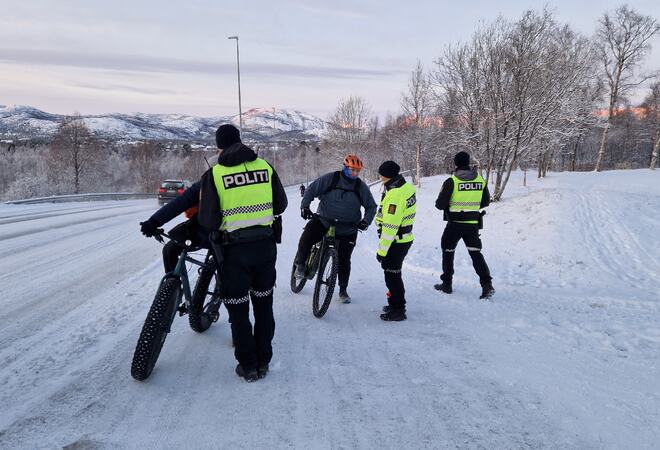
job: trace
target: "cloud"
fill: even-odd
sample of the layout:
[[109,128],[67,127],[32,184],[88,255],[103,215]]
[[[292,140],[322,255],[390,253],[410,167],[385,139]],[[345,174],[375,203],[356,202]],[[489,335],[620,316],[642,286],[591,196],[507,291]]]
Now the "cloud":
[[[195,61],[170,58],[134,55],[91,53],[82,53],[54,50],[42,50],[7,48],[0,48],[0,60],[16,64],[65,66],[89,69],[102,69],[129,72],[218,74],[233,74],[237,67],[232,63]],[[390,69],[378,69],[310,66],[302,65],[246,62],[241,64],[242,71],[251,76],[261,76],[266,77],[279,76],[283,77],[360,79],[383,78],[400,75],[403,71]]]
[[322,16],[326,18],[329,16],[335,16],[340,18],[363,19],[373,16],[375,9],[379,6],[378,3],[370,5],[357,3],[350,0],[336,0],[329,5],[325,1],[315,0],[289,0],[288,3],[295,7],[314,14]]
[[102,91],[126,91],[139,94],[160,95],[177,94],[177,91],[162,89],[145,88],[133,86],[117,84],[102,84],[80,83],[74,83],[70,85],[78,88]]

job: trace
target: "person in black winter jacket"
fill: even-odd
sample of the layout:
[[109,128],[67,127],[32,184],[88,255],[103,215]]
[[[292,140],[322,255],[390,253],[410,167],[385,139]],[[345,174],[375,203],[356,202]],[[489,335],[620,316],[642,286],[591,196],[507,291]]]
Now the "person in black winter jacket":
[[[210,245],[208,238],[209,230],[199,225],[196,213],[199,201],[201,183],[197,182],[188,188],[179,196],[173,199],[159,209],[148,219],[140,224],[142,233],[147,237],[153,237],[161,227],[182,213],[186,213],[188,220],[179,224],[170,230],[169,234],[179,241],[184,242],[188,240],[192,242],[192,246],[209,249]],[[173,271],[180,255],[183,250],[182,246],[173,241],[169,241],[163,247],[163,260],[166,273]]]
[[483,213],[479,211],[490,204],[490,195],[486,181],[471,167],[469,154],[465,152],[458,152],[454,159],[456,167],[452,177],[445,180],[434,206],[443,212],[443,219],[448,222],[441,239],[443,273],[441,277],[442,283],[434,285],[435,289],[448,294],[452,293],[452,280],[454,272],[454,256],[457,244],[462,239],[467,247],[473,266],[479,277],[482,290],[480,298],[485,299],[490,298],[494,293],[490,271],[482,252],[482,244],[479,233],[481,226]]

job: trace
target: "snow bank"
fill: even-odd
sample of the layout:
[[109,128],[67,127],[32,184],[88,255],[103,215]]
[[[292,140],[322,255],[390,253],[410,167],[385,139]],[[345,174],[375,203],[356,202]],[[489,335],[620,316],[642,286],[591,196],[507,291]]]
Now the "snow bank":
[[444,177],[425,178],[420,189],[416,238],[405,266],[409,321],[386,324],[377,318],[385,299],[382,273],[375,260],[376,237],[373,227],[361,235],[354,253],[349,306],[334,301],[321,321],[311,315],[311,286],[296,296],[288,290],[288,275],[303,221],[299,218],[298,197],[292,190],[278,262],[278,285],[275,296],[276,334],[270,375],[251,385],[237,379],[226,313],[206,334],[193,334],[185,320],[176,320],[151,379],[135,383],[128,374],[134,345],[162,271],[157,242],[140,237],[137,224],[157,208],[154,201],[138,201],[44,205],[0,205],[0,281],[4,295],[0,297],[0,448],[50,448],[68,445],[97,448],[656,448],[660,435],[660,238],[660,174],[646,170],[598,173],[554,174],[523,189],[519,173],[511,181],[504,200],[489,208],[482,237],[497,292],[492,303],[478,300],[479,286],[464,245],[458,244],[453,295],[438,294],[432,287],[440,275],[442,215],[432,207]]

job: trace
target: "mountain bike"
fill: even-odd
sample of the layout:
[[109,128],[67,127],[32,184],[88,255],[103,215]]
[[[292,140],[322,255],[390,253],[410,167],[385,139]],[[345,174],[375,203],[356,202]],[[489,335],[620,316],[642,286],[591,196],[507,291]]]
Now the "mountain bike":
[[322,240],[315,244],[312,248],[306,262],[305,277],[301,279],[295,278],[297,255],[294,261],[290,281],[290,286],[293,293],[299,293],[303,288],[307,281],[316,278],[312,303],[314,316],[320,318],[324,316],[328,309],[331,302],[335,287],[338,273],[338,255],[335,234],[337,224],[354,224],[314,214],[313,218],[323,219],[331,224]]
[[[162,243],[164,237],[179,244],[183,249],[174,270],[163,277],[160,283],[138,339],[131,366],[131,374],[134,379],[142,381],[149,377],[161,352],[165,340],[177,313],[181,316],[189,314],[189,325],[194,331],[201,333],[207,330],[219,317],[219,309],[221,302],[219,295],[219,282],[213,253],[209,250],[203,262],[190,257],[189,253],[200,249],[190,245],[190,241],[180,242],[160,229],[158,234],[154,237]],[[186,262],[199,266],[197,280],[194,289],[191,293]]]

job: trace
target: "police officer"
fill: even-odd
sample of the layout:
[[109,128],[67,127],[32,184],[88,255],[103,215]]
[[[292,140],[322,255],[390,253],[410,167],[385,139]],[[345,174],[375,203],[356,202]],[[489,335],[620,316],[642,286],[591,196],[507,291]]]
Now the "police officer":
[[[221,151],[217,164],[202,175],[199,221],[202,226],[211,230],[210,239],[218,260],[222,260],[220,270],[220,295],[229,313],[237,362],[236,373],[250,383],[267,375],[272,355],[272,342],[275,326],[273,315],[273,288],[275,283],[276,243],[281,235],[281,222],[279,216],[287,207],[287,197],[277,174],[270,164],[259,158],[253,150],[241,143],[239,130],[227,123],[219,127],[216,133],[216,142]],[[254,318],[254,333],[249,316],[250,299],[252,303]]]
[[444,211],[444,219],[448,222],[441,239],[443,273],[441,277],[442,283],[434,286],[438,290],[448,294],[452,293],[452,279],[454,272],[454,256],[456,247],[459,241],[463,239],[473,263],[473,267],[479,276],[482,289],[481,299],[489,299],[494,293],[490,272],[482,253],[482,243],[480,239],[479,231],[482,227],[482,217],[484,213],[479,211],[490,204],[490,198],[487,183],[475,170],[470,168],[470,157],[468,153],[461,151],[455,155],[454,160],[456,168],[453,175],[444,182],[435,204],[437,209]]
[[385,282],[388,289],[388,304],[384,308],[380,318],[385,321],[401,321],[407,319],[406,310],[405,289],[401,274],[403,261],[411,246],[414,238],[412,230],[416,212],[416,191],[413,185],[407,182],[404,177],[399,174],[401,168],[393,161],[385,161],[378,169],[380,179],[384,186],[384,190],[376,218],[379,241],[376,257],[384,271]]

